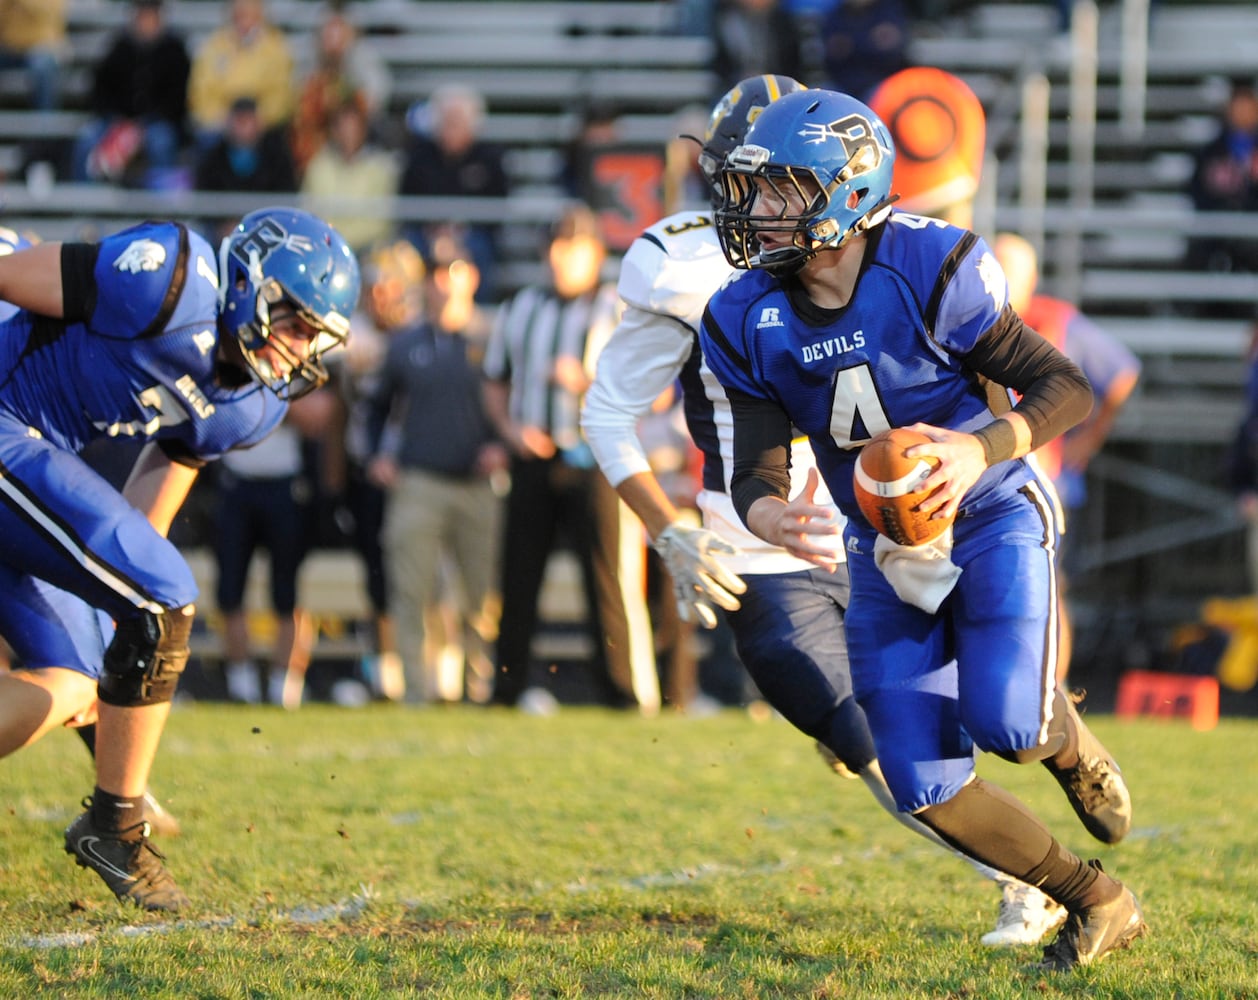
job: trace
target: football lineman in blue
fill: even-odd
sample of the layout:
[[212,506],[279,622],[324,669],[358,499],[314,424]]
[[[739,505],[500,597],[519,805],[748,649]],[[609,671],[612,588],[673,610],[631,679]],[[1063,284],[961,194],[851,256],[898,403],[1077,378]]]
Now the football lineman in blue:
[[[882,767],[897,804],[965,853],[1040,889],[1067,909],[1067,921],[1039,967],[1054,971],[1087,964],[1132,941],[1146,929],[1138,902],[1126,886],[1067,850],[1024,804],[974,773],[975,747],[1019,763],[1041,761],[1058,780],[1090,833],[1111,844],[1130,829],[1131,803],[1117,766],[1055,684],[1054,518],[1050,500],[1024,456],[1087,415],[1092,392],[1076,366],[1025,325],[1007,305],[1004,275],[980,237],[940,221],[892,211],[891,180],[895,151],[884,124],[862,102],[832,91],[804,91],[770,104],[725,162],[717,228],[729,263],[743,270],[710,300],[700,335],[706,361],[728,392],[734,420],[733,501],[753,533],[821,566],[829,563],[824,536],[836,530],[808,489],[789,498],[789,445],[795,429],[809,436],[823,481],[848,520],[844,533],[852,590],[846,623],[855,696],[867,715]],[[877,535],[854,502],[853,471],[860,446],[881,430],[907,425],[932,439],[910,451],[940,460],[924,486],[923,511],[957,520],[939,542],[907,549]]]
[[[276,208],[250,213],[226,239],[217,255],[203,238],[176,222],[148,222],[92,243],[45,243],[0,257],[0,388],[0,577],[0,631],[26,669],[7,676],[0,708],[0,752],[10,752],[85,711],[84,691],[98,699],[96,788],[86,809],[66,831],[66,851],[99,874],[119,898],[151,910],[177,910],[187,899],[166,870],[141,816],[148,775],[175,689],[186,662],[197,591],[191,570],[165,535],[203,464],[231,449],[255,445],[282,421],[288,401],[326,379],[321,356],[346,339],[359,287],[358,262],[338,234],[319,219],[294,209]],[[146,442],[121,493],[90,469],[77,452],[101,437]]]

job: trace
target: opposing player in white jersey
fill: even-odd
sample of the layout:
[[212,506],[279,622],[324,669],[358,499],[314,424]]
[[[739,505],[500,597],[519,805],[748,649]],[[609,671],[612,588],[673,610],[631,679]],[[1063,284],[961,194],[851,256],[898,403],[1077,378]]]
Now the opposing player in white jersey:
[[[908,813],[898,813],[880,770],[867,723],[853,696],[843,622],[850,591],[840,531],[835,531],[829,567],[819,568],[751,534],[733,508],[729,490],[733,469],[733,425],[726,393],[705,364],[697,340],[706,301],[731,274],[709,212],[681,210],[650,227],[631,245],[622,262],[618,291],[626,308],[604,351],[583,407],[582,427],[603,473],[643,522],[670,573],[682,618],[714,627],[716,606],[724,609],[742,662],[770,704],[816,744],[836,773],[861,777],[886,811],[915,832],[946,848],[942,840]],[[704,456],[702,487],[697,499],[704,526],[686,525],[650,469],[636,426],[658,397],[680,379],[688,431]],[[698,161],[711,184],[727,153],[740,144],[748,127],[771,100],[805,88],[790,78],[766,75],[740,81],[714,107]],[[795,440],[791,454],[792,496],[813,489],[815,503],[828,506],[838,529],[843,520],[814,473],[815,461],[806,439]],[[1043,908],[1037,889],[1026,888],[1027,906]],[[985,877],[997,879],[996,871],[967,858]]]

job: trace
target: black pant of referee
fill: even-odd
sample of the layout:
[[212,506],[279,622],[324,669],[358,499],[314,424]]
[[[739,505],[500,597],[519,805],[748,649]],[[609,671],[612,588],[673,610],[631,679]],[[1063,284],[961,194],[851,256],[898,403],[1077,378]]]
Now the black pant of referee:
[[626,566],[627,560],[641,559],[641,529],[596,468],[575,467],[559,456],[549,459],[524,459],[516,456],[511,463],[511,491],[507,500],[501,558],[502,598],[494,703],[513,706],[526,688],[543,680],[533,663],[531,649],[538,625],[539,601],[549,556],[566,539],[579,562],[589,630],[595,642],[591,678],[600,701],[615,707],[635,707],[634,668],[654,670],[654,655],[640,567]]

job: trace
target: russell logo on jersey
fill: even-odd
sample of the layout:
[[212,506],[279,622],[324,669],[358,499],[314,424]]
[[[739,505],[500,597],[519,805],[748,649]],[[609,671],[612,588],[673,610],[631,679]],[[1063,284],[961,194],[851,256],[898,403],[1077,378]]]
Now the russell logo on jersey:
[[759,320],[756,325],[757,330],[776,327],[784,327],[785,325],[780,319],[780,312],[779,308],[773,307],[767,307],[762,310]]

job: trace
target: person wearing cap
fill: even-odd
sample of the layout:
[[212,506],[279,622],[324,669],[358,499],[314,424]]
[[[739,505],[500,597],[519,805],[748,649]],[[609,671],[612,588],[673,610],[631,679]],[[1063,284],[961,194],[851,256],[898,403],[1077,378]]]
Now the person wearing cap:
[[[281,130],[265,128],[260,117],[256,100],[252,97],[243,96],[235,99],[231,104],[223,133],[210,148],[200,154],[195,167],[194,184],[198,191],[253,192],[294,192],[297,187],[296,175],[287,141]],[[208,221],[206,229],[217,230],[230,223],[230,219],[216,219]]]

